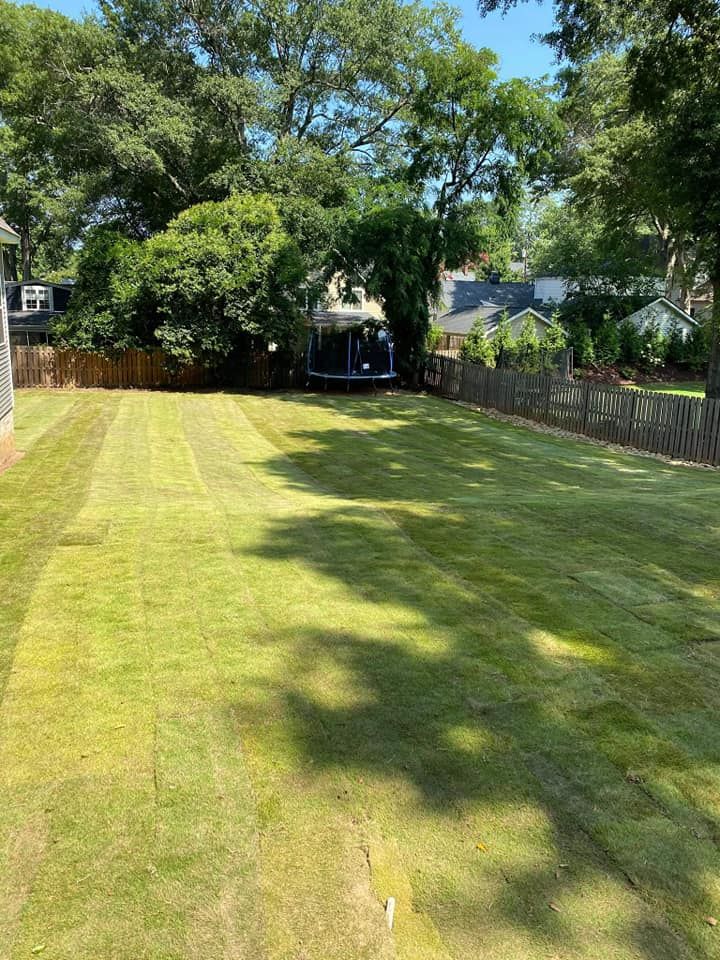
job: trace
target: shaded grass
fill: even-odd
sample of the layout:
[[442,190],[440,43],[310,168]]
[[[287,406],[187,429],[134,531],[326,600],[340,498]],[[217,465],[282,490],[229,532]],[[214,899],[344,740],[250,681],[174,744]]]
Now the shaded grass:
[[[0,836],[5,851],[0,884],[0,955],[69,957],[428,958],[494,957],[662,958],[719,956],[717,934],[702,918],[720,910],[718,687],[718,476],[524,431],[430,398],[108,394],[42,395],[20,396],[20,429],[26,431],[28,456],[0,479],[3,544],[25,537],[12,565],[7,685],[0,709]],[[390,936],[381,911],[386,896],[397,897],[396,928]],[[27,496],[45,472],[48,503]]]

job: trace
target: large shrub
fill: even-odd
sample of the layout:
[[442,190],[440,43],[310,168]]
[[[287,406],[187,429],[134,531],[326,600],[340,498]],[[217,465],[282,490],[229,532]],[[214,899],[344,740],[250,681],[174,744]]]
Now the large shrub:
[[198,359],[209,361],[227,356],[247,334],[286,346],[296,337],[300,317],[297,305],[297,292],[305,273],[299,250],[282,228],[278,211],[268,196],[237,195],[221,202],[208,202],[189,208],[170,223],[167,229],[151,238],[145,245],[146,275],[141,283],[155,306],[159,323],[154,331],[157,342],[169,355],[182,362]]
[[710,349],[710,339],[708,329],[702,324],[698,324],[693,330],[685,342],[683,361],[692,371],[699,371],[704,369],[708,364]]
[[434,352],[438,347],[443,338],[444,332],[443,328],[439,324],[433,321],[430,324],[427,335],[427,348],[428,352]]
[[641,343],[640,362],[645,369],[651,370],[663,365],[665,361],[667,352],[667,339],[657,323],[652,322],[647,324],[640,334]]
[[666,359],[669,364],[679,365],[684,362],[686,353],[684,336],[679,324],[673,320],[668,331],[666,338]]
[[460,358],[478,364],[490,367],[495,367],[495,355],[492,342],[487,339],[484,320],[480,316],[474,321],[469,333],[463,340],[460,350]]
[[568,344],[568,333],[559,320],[559,316],[556,312],[551,319],[551,325],[547,328],[545,335],[540,343],[540,367],[542,371],[550,373],[557,369],[557,354],[561,351],[566,349]]
[[601,364],[614,364],[620,356],[620,340],[617,323],[610,313],[606,313],[594,336],[595,356],[597,362]]
[[630,320],[626,319],[620,325],[618,330],[620,343],[620,360],[625,364],[634,365],[641,361],[642,347],[642,339],[638,329]]
[[585,323],[579,322],[574,322],[569,327],[569,344],[573,349],[574,361],[575,367],[585,367],[595,362],[595,348],[593,338],[589,328]]
[[80,261],[77,290],[59,333],[67,343],[86,349],[119,350],[128,347],[161,347],[176,363],[199,361],[210,364],[225,358],[252,335],[287,347],[296,337],[300,320],[296,294],[306,272],[298,248],[282,228],[278,211],[268,196],[237,195],[220,202],[206,202],[185,210],[162,232],[141,243],[128,241],[114,234],[101,233],[87,244]]
[[509,319],[508,311],[504,310],[501,315],[498,322],[495,334],[492,340],[492,347],[496,366],[501,366],[508,367],[513,365],[515,360],[515,352],[514,348],[515,344]]
[[524,372],[537,372],[540,367],[540,344],[536,330],[534,315],[528,314],[524,321],[519,335],[515,344],[515,367]]
[[145,346],[153,335],[153,327],[147,323],[147,310],[139,310],[139,296],[138,281],[144,274],[142,243],[130,240],[112,229],[102,228],[89,233],[78,258],[78,275],[66,313],[53,318],[52,329],[57,342],[81,349],[107,352]]

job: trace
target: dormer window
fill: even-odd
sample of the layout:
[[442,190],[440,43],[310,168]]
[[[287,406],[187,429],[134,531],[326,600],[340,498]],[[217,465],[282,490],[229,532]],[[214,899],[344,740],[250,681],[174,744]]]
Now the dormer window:
[[52,300],[52,288],[47,286],[37,285],[23,285],[22,292],[23,309],[27,311],[52,311],[53,307]]

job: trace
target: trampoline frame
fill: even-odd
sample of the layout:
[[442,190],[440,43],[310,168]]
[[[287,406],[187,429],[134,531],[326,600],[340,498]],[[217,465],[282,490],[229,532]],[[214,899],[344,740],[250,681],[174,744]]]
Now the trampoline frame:
[[[329,381],[345,382],[348,392],[351,383],[356,381],[365,382],[370,382],[375,390],[375,381],[387,381],[391,383],[398,375],[394,368],[394,351],[392,339],[389,332],[385,331],[388,345],[389,371],[383,373],[368,374],[352,372],[352,341],[353,337],[363,325],[355,322],[352,326],[348,325],[347,330],[348,343],[347,348],[347,373],[328,373],[311,370],[311,347],[313,340],[319,333],[322,337],[322,328],[326,324],[318,324],[314,325],[310,335],[306,359],[307,387],[313,377],[324,380],[325,390]],[[340,324],[331,326],[335,334],[340,334],[346,331],[336,328]]]

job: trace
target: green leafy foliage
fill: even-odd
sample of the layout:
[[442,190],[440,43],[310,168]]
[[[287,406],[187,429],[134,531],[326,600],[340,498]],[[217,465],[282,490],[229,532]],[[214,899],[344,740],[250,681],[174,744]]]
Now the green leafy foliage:
[[515,344],[515,364],[518,369],[525,372],[536,372],[540,367],[541,352],[540,347],[540,342],[537,335],[535,317],[529,313],[523,322],[521,330]]
[[460,350],[461,359],[488,367],[494,367],[496,361],[493,341],[489,340],[486,335],[485,321],[479,316],[474,322],[468,334],[463,340]]
[[152,327],[144,324],[145,319],[138,310],[138,284],[145,272],[144,253],[141,242],[130,240],[117,232],[106,228],[99,228],[88,234],[77,263],[77,278],[67,312],[52,318],[52,332],[60,343],[81,349],[107,352],[140,347],[153,342]]
[[430,328],[430,299],[437,295],[438,276],[436,220],[429,212],[404,204],[374,210],[356,221],[339,244],[331,270],[340,269],[346,278],[363,277],[366,292],[381,303],[395,346],[399,373],[411,381],[425,359]]
[[496,365],[511,365],[514,359],[514,340],[510,323],[508,311],[504,310],[499,318],[495,334],[492,340],[492,344]]
[[569,325],[568,340],[569,345],[573,348],[574,363],[576,367],[585,367],[595,363],[595,347],[592,334],[588,326],[584,323],[580,321],[575,321]]
[[615,363],[620,355],[620,339],[617,322],[610,314],[606,313],[594,337],[595,358],[598,363],[607,365]]
[[647,369],[653,369],[665,363],[667,348],[666,337],[656,322],[649,322],[641,332],[640,364]]
[[427,336],[427,348],[428,352],[432,352],[437,349],[444,335],[444,331],[441,326],[433,321],[430,323]]
[[631,295],[619,296],[609,293],[585,292],[579,292],[574,294],[558,306],[557,311],[561,322],[568,326],[578,322],[586,324],[594,335],[602,324],[606,317],[610,317],[619,326],[625,318],[647,304],[648,297],[639,295]]
[[710,345],[711,333],[706,324],[700,324],[694,327],[686,341],[684,347],[684,362],[690,370],[699,371],[705,369],[707,365],[710,349]]
[[630,320],[626,319],[619,324],[618,332],[620,345],[620,358],[623,363],[633,365],[640,362],[642,350],[642,342],[639,330]]
[[[598,53],[607,50],[621,53],[627,98],[625,116],[620,119],[620,129],[635,123],[641,134],[637,142],[646,144],[637,157],[650,161],[642,171],[647,188],[641,187],[641,197],[632,188],[626,193],[637,213],[650,197],[657,208],[653,213],[662,234],[692,246],[694,272],[705,272],[714,288],[714,308],[710,323],[710,354],[706,390],[708,396],[720,398],[720,194],[717,190],[717,171],[720,167],[720,140],[717,135],[720,118],[720,101],[717,96],[718,48],[720,44],[720,8],[715,0],[696,0],[684,4],[673,0],[559,0],[555,7],[557,26],[546,38],[560,55],[589,70]],[[479,0],[482,12],[515,6],[518,0]],[[628,140],[622,132],[619,152],[604,151],[609,160],[627,153]],[[611,173],[603,181],[615,190],[624,183]],[[662,223],[662,207],[667,211],[669,197],[673,224]],[[627,166],[631,180],[635,167]]]
[[673,321],[666,336],[666,359],[668,363],[676,365],[683,363],[686,354],[685,345],[685,339],[678,323]]
[[200,204],[183,212],[162,232],[148,240],[145,246],[147,273],[142,285],[156,306],[159,322],[154,334],[165,351],[178,360],[189,363],[195,356],[208,361],[228,355],[246,333],[287,346],[294,339],[298,328],[297,290],[304,278],[304,266],[298,249],[282,227],[277,209],[268,196],[234,196],[225,201]]
[[612,228],[602,211],[582,209],[571,203],[545,205],[533,228],[534,233],[531,251],[531,267],[535,276],[561,276],[573,280],[580,294],[591,296],[651,292],[655,289],[658,267],[656,258],[643,250],[638,232]]
[[211,365],[230,354],[252,335],[287,347],[297,338],[300,313],[297,305],[298,289],[304,277],[304,265],[298,249],[282,227],[276,207],[268,197],[235,196],[221,202],[209,202],[187,209],[163,231],[142,243],[128,241],[114,234],[102,231],[87,245],[79,265],[77,290],[66,316],[58,323],[56,331],[61,340],[79,348],[115,351],[129,346],[160,347],[178,364],[198,359]]

